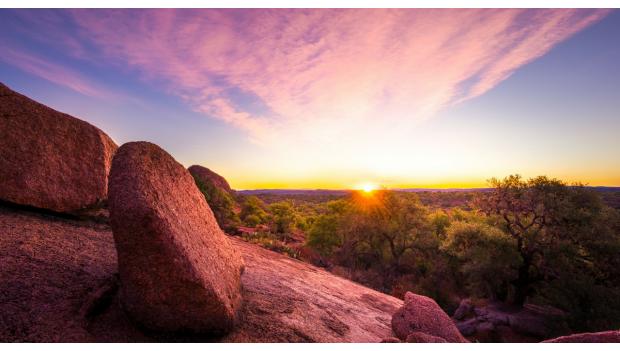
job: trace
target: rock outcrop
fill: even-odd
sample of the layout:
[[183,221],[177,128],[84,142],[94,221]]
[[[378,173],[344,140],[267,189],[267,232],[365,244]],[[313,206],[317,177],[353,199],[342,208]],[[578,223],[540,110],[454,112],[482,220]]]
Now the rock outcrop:
[[410,334],[409,334],[406,339],[405,341],[408,343],[446,343],[447,341],[443,338],[427,334],[427,333],[418,332],[414,332]]
[[230,239],[233,249],[241,254],[246,265],[242,278],[244,302],[234,329],[223,338],[204,335],[187,338],[143,331],[136,326],[121,307],[119,290],[114,288],[113,282],[118,268],[112,232],[107,224],[67,219],[0,206],[0,309],[0,342],[26,341],[31,342],[133,342],[180,341],[271,342],[378,342],[392,336],[390,324],[391,315],[402,305],[402,301],[334,275],[324,270],[232,237]]
[[463,320],[467,317],[471,316],[473,314],[474,310],[474,306],[470,300],[468,299],[463,299],[460,303],[458,307],[455,311],[452,318],[456,320]]
[[603,332],[589,333],[585,333],[569,335],[543,341],[543,342],[548,343],[620,343],[620,331],[605,331]]
[[204,183],[211,183],[216,187],[221,189],[229,193],[233,192],[229,184],[225,178],[209,169],[205,167],[198,165],[193,165],[188,168],[188,170],[194,177],[198,179]]
[[241,210],[235,199],[235,192],[230,187],[225,179],[219,175],[204,167],[195,165],[189,168],[188,170],[195,180],[197,186],[204,195],[205,200],[207,201],[214,214],[218,224],[226,233],[239,233],[238,228],[241,224],[240,220],[237,213]]
[[188,171],[157,145],[145,142],[132,142],[120,146],[114,158],[110,175],[109,194],[110,220],[114,235],[118,256],[122,304],[129,314],[138,322],[149,329],[161,332],[206,333],[222,334],[232,329],[237,311],[241,305],[240,276],[243,269],[243,261],[217,224],[213,214]]
[[116,270],[116,253],[111,232],[107,225],[83,221],[72,220],[0,206],[0,282],[0,342],[87,342],[95,340],[87,330],[88,321],[85,314],[79,312],[91,309],[86,306],[90,295],[114,276]]
[[484,301],[474,305],[470,300],[464,299],[460,304],[453,316],[457,327],[461,333],[471,341],[484,342],[537,342],[557,335],[561,335],[570,332],[563,312],[554,308],[527,304],[522,308],[497,302]]
[[13,91],[0,83],[0,200],[59,212],[74,212],[98,203],[107,198],[107,180],[112,158],[117,146],[104,132],[86,122],[52,109]]
[[[404,305],[392,316],[392,328],[396,336],[405,341],[411,333],[423,333],[434,337],[438,337],[448,342],[467,342],[448,315],[440,308],[434,300],[428,297],[407,292],[405,295]],[[421,340],[418,334],[414,338]]]
[[401,340],[395,337],[391,336],[386,338],[385,338],[380,341],[382,343],[401,343]]

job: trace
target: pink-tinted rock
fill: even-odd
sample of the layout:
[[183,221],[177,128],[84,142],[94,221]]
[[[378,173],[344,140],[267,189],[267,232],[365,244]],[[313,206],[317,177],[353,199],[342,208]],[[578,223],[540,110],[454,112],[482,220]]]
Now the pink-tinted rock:
[[451,319],[437,304],[434,300],[428,297],[407,292],[405,295],[404,305],[392,316],[392,327],[395,334],[402,340],[406,340],[407,336],[414,332],[420,332],[443,338],[448,342],[468,342],[461,334]]
[[242,277],[244,302],[234,329],[224,336],[171,334],[146,331],[133,322],[119,306],[120,292],[111,284],[117,270],[117,256],[112,232],[107,224],[50,216],[0,205],[0,313],[0,342],[178,342],[182,341],[205,342],[270,342],[375,343],[393,335],[390,325],[391,315],[403,304],[400,300],[334,275],[319,268],[233,237],[229,238],[233,248],[243,256],[246,265]]
[[480,323],[474,318],[464,321],[457,321],[456,324],[457,328],[462,335],[465,336],[469,336],[475,334],[477,329],[477,325]]
[[210,183],[219,188],[224,190],[229,193],[232,192],[231,188],[225,178],[205,167],[198,165],[194,165],[188,168],[188,169],[191,174],[205,183]]
[[107,198],[107,182],[112,158],[117,146],[104,132],[86,122],[52,109],[13,91],[0,83],[0,200],[60,212],[72,212],[98,203]]
[[543,316],[525,311],[518,312],[520,313],[513,314],[508,317],[508,323],[512,330],[521,334],[539,337],[539,340],[550,337],[550,322]]
[[447,341],[443,338],[427,334],[428,333],[417,332],[413,332],[407,336],[406,341],[408,343],[446,343]]
[[381,340],[381,343],[401,343],[401,340],[395,337],[388,337]]
[[118,255],[122,305],[134,319],[147,328],[158,331],[220,334],[229,331],[233,326],[237,311],[241,304],[241,287],[240,276],[243,269],[243,262],[240,256],[232,247],[228,239],[218,226],[212,212],[188,171],[157,145],[146,142],[133,142],[122,145],[114,158],[110,175],[109,194],[110,219]]
[[468,299],[464,299],[460,302],[459,306],[453,315],[453,318],[457,320],[463,320],[472,315],[474,311],[474,306],[470,300]]
[[585,333],[569,335],[547,340],[542,342],[549,343],[620,343],[620,331],[617,331],[608,331],[592,333]]

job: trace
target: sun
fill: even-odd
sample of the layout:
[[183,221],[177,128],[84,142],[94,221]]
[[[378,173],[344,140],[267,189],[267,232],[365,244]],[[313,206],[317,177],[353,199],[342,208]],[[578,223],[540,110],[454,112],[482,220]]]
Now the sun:
[[365,193],[369,194],[376,190],[377,190],[377,185],[369,182],[367,182],[359,185],[358,189],[364,192]]

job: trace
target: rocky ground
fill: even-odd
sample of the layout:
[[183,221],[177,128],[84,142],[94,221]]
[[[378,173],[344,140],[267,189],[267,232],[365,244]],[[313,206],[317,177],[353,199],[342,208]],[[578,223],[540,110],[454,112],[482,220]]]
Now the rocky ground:
[[377,342],[392,335],[390,323],[393,313],[402,305],[402,301],[333,275],[321,269],[233,238],[231,242],[244,258],[246,266],[242,279],[244,304],[239,312],[238,323],[230,334],[218,339],[202,336],[185,337],[146,333],[135,326],[120,308],[115,275],[117,271],[116,254],[112,233],[108,225],[89,220],[78,220],[3,206],[0,210],[0,308],[0,341],[18,341],[46,342],[63,341],[135,341],[178,340],[244,342]]

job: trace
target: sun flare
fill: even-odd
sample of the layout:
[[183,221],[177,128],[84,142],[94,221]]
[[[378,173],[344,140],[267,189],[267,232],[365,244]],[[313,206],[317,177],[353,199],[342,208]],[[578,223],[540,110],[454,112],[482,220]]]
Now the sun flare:
[[376,190],[377,190],[377,185],[372,183],[366,182],[368,183],[363,183],[358,186],[358,190],[360,190],[367,194],[371,193]]

